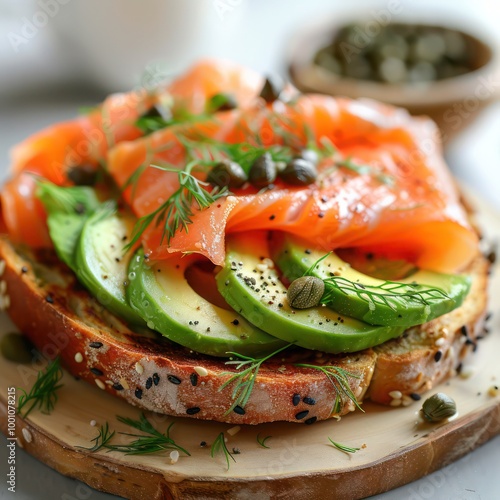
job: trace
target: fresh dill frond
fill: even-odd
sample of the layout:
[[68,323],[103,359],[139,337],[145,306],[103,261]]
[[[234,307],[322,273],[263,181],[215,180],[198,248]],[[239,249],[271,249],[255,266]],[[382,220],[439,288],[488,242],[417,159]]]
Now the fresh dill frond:
[[[23,393],[19,400],[17,409],[19,414],[25,418],[35,409],[40,409],[43,413],[50,414],[54,408],[58,398],[57,391],[64,385],[59,383],[63,375],[63,372],[60,363],[59,356],[50,362],[44,370],[39,371],[36,381],[28,394],[24,389],[19,389]],[[25,409],[24,415],[22,415],[23,409]]]
[[363,174],[371,175],[380,182],[384,184],[392,186],[395,182],[395,178],[391,175],[386,173],[381,170],[369,165],[363,164],[358,164],[353,162],[351,158],[347,158],[336,162],[336,166],[350,170],[359,174],[360,175],[365,175]]
[[347,371],[340,367],[331,365],[317,365],[301,363],[298,363],[293,366],[318,370],[325,374],[326,378],[328,379],[335,389],[335,399],[332,408],[331,414],[338,414],[342,409],[343,405],[342,398],[342,394],[352,401],[357,408],[363,412],[364,411],[359,404],[356,397],[350,388],[349,377],[354,378],[360,378],[359,376]]
[[225,433],[221,432],[214,441],[211,447],[211,457],[214,458],[216,454],[221,452],[224,454],[227,465],[227,470],[231,469],[230,468],[230,457],[236,464],[236,461],[233,455],[226,446],[224,434]]
[[266,442],[273,437],[271,436],[267,436],[263,438],[260,438],[260,433],[258,433],[256,438],[257,442],[261,447],[265,448],[270,449],[270,447],[266,445]]
[[117,416],[117,420],[144,433],[145,434],[129,433],[120,432],[120,434],[137,438],[128,444],[116,445],[106,444],[106,448],[111,451],[116,451],[124,453],[127,455],[140,455],[156,453],[171,450],[177,450],[190,457],[189,452],[174,441],[170,435],[170,431],[175,422],[170,423],[164,434],[154,428],[154,427],[142,413],[138,421],[131,418],[125,417]]
[[333,441],[329,436],[328,439],[333,447],[337,448],[337,449],[346,453],[354,453],[360,450],[360,448],[353,447],[349,447],[340,443]]
[[220,373],[221,376],[230,375],[232,376],[223,383],[219,389],[220,392],[229,385],[234,384],[232,395],[233,402],[229,409],[224,414],[227,415],[237,407],[244,408],[251,396],[258,373],[260,368],[263,363],[291,346],[293,344],[288,344],[283,347],[266,356],[260,358],[256,358],[232,352],[227,353],[238,358],[238,360],[231,360],[224,363],[227,365],[234,365],[237,370],[245,369],[237,373],[227,372]]
[[116,431],[110,431],[108,421],[104,424],[99,426],[98,435],[90,441],[95,444],[91,447],[86,447],[76,446],[91,452],[96,452],[102,449],[110,449],[108,444],[110,440],[114,437]]

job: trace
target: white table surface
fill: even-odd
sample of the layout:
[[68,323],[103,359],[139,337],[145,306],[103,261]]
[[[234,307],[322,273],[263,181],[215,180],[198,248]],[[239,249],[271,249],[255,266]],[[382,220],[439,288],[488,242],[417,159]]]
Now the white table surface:
[[[43,73],[44,66],[62,78],[67,72],[56,64],[49,54],[43,53],[38,56],[47,58],[47,65],[37,64],[35,73],[18,59],[15,67],[23,69],[23,83],[16,84],[13,77],[8,85],[0,80],[0,177],[7,176],[8,150],[11,145],[48,124],[74,116],[80,106],[95,103],[102,97],[101,93],[89,90],[65,89],[59,84],[56,91],[47,84],[54,84],[54,77]],[[225,43],[214,43],[207,54],[235,59],[261,70],[283,70],[283,58],[287,37],[306,19],[313,19],[324,12],[331,16],[334,9],[334,2],[323,0],[310,0],[306,2],[298,0],[254,0],[250,9],[241,4],[241,9],[246,8],[237,38]],[[376,497],[384,500],[401,499],[415,500],[476,499],[491,500],[500,498],[500,435],[455,463],[414,483]],[[450,166],[457,177],[481,195],[500,211],[500,103],[489,107],[471,127],[447,148],[447,158]],[[15,496],[9,493],[2,478],[0,485],[0,498],[33,499],[83,499],[100,500],[116,498],[91,489],[82,483],[60,475],[18,449],[17,490]],[[467,15],[469,10],[481,18],[481,6],[485,23],[500,20],[500,15],[493,19],[491,15],[485,14],[494,2],[440,1],[440,10]],[[0,439],[0,477],[4,478],[6,472],[5,437]],[[25,80],[27,76],[44,83],[46,88],[34,90],[28,87]],[[2,46],[0,52],[0,68],[2,54],[9,50]],[[374,5],[366,0],[364,4]]]

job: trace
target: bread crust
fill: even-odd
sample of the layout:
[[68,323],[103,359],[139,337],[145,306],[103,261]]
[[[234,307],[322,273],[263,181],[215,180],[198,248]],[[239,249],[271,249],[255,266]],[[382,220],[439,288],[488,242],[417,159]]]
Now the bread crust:
[[[395,406],[411,401],[409,395],[422,393],[453,374],[458,364],[473,345],[462,341],[461,327],[467,324],[472,342],[482,328],[486,307],[487,261],[479,254],[469,270],[474,278],[473,290],[462,307],[421,327],[410,329],[403,337],[355,354],[333,355],[301,349],[287,352],[261,366],[251,397],[243,411],[231,411],[233,385],[222,389],[222,385],[236,370],[220,359],[199,354],[172,343],[159,335],[133,332],[79,285],[71,271],[50,252],[34,254],[28,250],[16,247],[5,237],[0,237],[0,258],[6,263],[2,278],[7,285],[7,311],[18,328],[25,333],[44,356],[51,358],[59,355],[64,366],[72,374],[140,408],[166,414],[231,423],[256,424],[281,420],[300,423],[309,423],[343,415],[355,409],[354,404],[339,391],[343,404],[340,412],[331,414],[338,390],[320,370],[297,367],[295,363],[338,366],[354,374],[349,379],[350,388],[360,402],[366,396],[377,402]],[[442,352],[439,361],[434,361],[438,350]],[[394,398],[394,391],[401,391],[401,397]]]

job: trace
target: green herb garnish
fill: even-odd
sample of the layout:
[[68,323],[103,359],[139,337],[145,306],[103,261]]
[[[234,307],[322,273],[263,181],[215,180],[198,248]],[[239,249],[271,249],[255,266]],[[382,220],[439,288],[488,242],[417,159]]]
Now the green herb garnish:
[[228,449],[226,445],[225,440],[224,434],[225,433],[221,432],[214,441],[211,447],[211,457],[213,458],[217,453],[222,452],[225,457],[227,465],[227,471],[230,467],[230,463],[229,459],[230,457],[236,464],[236,461],[232,453]]
[[225,415],[227,415],[237,407],[244,408],[250,397],[260,368],[263,363],[293,345],[289,344],[262,358],[256,358],[232,352],[227,353],[240,359],[227,361],[225,365],[235,365],[236,369],[241,370],[244,366],[248,366],[240,372],[235,373],[229,372],[224,372],[220,374],[221,376],[228,375],[232,375],[219,389],[219,392],[234,382],[234,388],[232,394],[233,403],[230,408],[226,411]]
[[[58,356],[52,362],[48,364],[46,368],[38,373],[37,380],[28,394],[24,389],[20,389],[23,394],[19,399],[18,407],[17,409],[19,414],[26,418],[35,408],[40,409],[43,413],[50,414],[53,409],[58,398],[57,394],[57,390],[61,388],[63,384],[58,384],[63,375],[63,373]],[[27,408],[23,416],[22,412],[25,407]]]
[[328,439],[333,446],[341,451],[345,452],[346,453],[355,453],[355,452],[360,450],[360,448],[350,447],[344,445],[334,441],[329,437],[328,438]]
[[354,162],[349,158],[336,162],[336,166],[348,169],[361,175],[365,174],[372,175],[380,182],[384,184],[390,185],[394,185],[395,180],[393,176],[382,171],[372,166],[364,164],[358,164]]
[[364,411],[359,404],[356,397],[350,388],[349,377],[354,378],[360,378],[359,376],[336,366],[330,365],[325,366],[299,363],[294,365],[294,366],[318,370],[324,373],[335,389],[336,393],[334,403],[332,409],[331,414],[339,414],[343,407],[343,404],[341,395],[344,395],[353,402],[356,407],[363,412]]
[[273,436],[267,436],[263,438],[260,438],[260,433],[259,433],[256,438],[257,442],[261,447],[269,449],[270,447],[266,445],[266,442]]
[[108,444],[110,440],[114,437],[115,431],[110,432],[108,422],[104,423],[106,424],[100,426],[98,430],[98,435],[90,441],[95,443],[92,447],[87,448],[78,446],[78,448],[82,448],[92,452],[96,452],[104,448],[108,448]]

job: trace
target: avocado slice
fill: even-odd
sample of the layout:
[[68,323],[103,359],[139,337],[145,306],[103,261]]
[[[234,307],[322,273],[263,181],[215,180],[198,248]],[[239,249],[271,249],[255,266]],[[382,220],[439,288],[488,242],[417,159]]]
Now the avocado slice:
[[131,233],[133,224],[132,220],[123,215],[116,213],[115,203],[104,203],[86,220],[81,231],[75,253],[75,271],[82,284],[91,291],[98,301],[110,311],[126,321],[136,325],[144,325],[144,321],[141,317],[128,303],[125,292],[126,284],[129,280],[128,273],[128,265],[132,253],[126,254],[123,249],[126,241]]
[[470,290],[471,278],[464,275],[452,275],[423,270],[418,270],[405,278],[395,281],[377,279],[357,271],[333,252],[325,258],[325,251],[320,249],[311,249],[295,237],[283,234],[275,234],[273,240],[273,255],[287,280],[294,280],[306,273],[329,281],[333,286],[327,286],[328,300],[323,295],[323,303],[333,307],[339,312],[374,325],[412,326],[422,324],[451,311],[460,306]]
[[287,290],[281,281],[277,270],[267,265],[269,254],[267,237],[265,233],[249,233],[231,235],[227,237],[227,250],[225,266],[216,277],[219,290],[229,304],[255,325],[285,341],[310,349],[333,353],[354,352],[383,343],[387,340],[398,336],[404,331],[404,327],[396,326],[373,326],[340,314],[324,306],[315,307],[303,310],[295,310],[290,307],[287,300]]
[[143,251],[139,250],[132,258],[129,269],[130,284],[127,290],[127,296],[130,304],[144,319],[149,327],[161,333],[170,340],[201,353],[228,358],[230,351],[245,355],[268,354],[287,344],[281,340],[264,332],[235,312],[218,306],[208,301],[193,290],[185,276],[187,267],[201,257],[196,255],[174,256],[166,261],[150,263],[145,259]]

